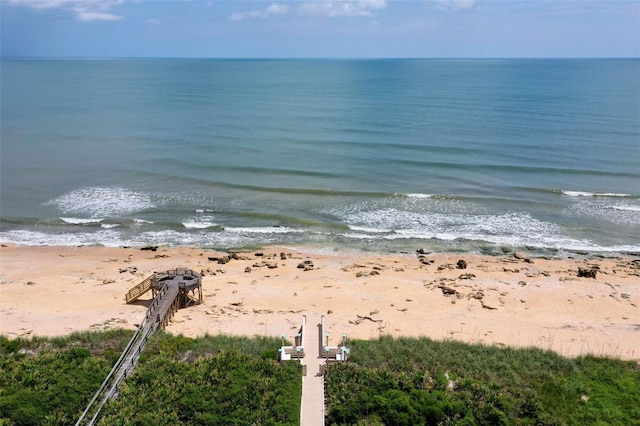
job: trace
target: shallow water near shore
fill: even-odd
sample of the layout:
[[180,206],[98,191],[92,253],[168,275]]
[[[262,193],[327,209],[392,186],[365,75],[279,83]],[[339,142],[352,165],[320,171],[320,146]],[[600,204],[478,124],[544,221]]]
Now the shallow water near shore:
[[283,244],[398,252],[423,246],[430,250],[498,252],[503,248],[526,248],[543,251],[640,252],[640,60],[92,60],[88,61],[2,61],[2,160],[0,241],[32,245],[77,245],[136,246],[151,244],[221,248]]

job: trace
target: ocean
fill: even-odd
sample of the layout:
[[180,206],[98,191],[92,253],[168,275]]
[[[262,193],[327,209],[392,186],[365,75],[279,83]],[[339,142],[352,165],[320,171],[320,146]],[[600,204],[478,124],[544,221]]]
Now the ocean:
[[495,253],[513,250],[534,250],[552,253],[640,253],[640,59],[470,60],[304,60],[116,59],[112,60],[3,60],[1,64],[0,242],[31,245],[192,246],[221,249],[261,247],[267,245],[305,246],[319,250],[410,251],[416,250]]

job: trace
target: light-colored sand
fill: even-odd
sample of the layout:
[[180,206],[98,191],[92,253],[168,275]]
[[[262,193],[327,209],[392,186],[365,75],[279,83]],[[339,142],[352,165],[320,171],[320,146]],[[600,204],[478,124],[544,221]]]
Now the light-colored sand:
[[[640,260],[632,258],[598,259],[519,259],[511,255],[497,257],[451,254],[427,255],[423,264],[415,253],[393,255],[350,252],[322,253],[278,247],[260,250],[265,256],[256,256],[255,252],[239,253],[240,259],[222,265],[208,259],[225,255],[200,249],[159,247],[155,252],[135,248],[75,247],[34,247],[3,245],[0,249],[0,333],[9,337],[65,335],[73,331],[122,327],[132,329],[143,319],[151,294],[128,306],[123,298],[128,289],[156,271],[183,266],[207,273],[203,280],[204,303],[178,311],[166,331],[187,336],[214,334],[294,336],[304,312],[314,317],[324,314],[331,335],[330,344],[335,344],[343,333],[354,338],[374,338],[384,334],[396,336],[419,336],[522,347],[535,346],[572,356],[589,353],[640,360]],[[596,278],[577,278],[578,267],[595,266],[600,268]],[[313,261],[313,269],[305,271],[296,267],[305,260]],[[466,269],[457,269],[456,262],[463,258],[468,264]],[[443,285],[457,293],[445,296]]]

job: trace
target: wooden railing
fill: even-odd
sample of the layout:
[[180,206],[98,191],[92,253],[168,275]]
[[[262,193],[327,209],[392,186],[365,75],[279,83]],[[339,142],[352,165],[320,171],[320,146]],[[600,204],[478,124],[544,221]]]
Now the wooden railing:
[[145,293],[151,289],[152,279],[155,275],[151,275],[143,281],[134,287],[130,289],[126,296],[126,304],[131,303],[136,300],[140,297]]
[[303,358],[305,357],[304,348],[296,347],[285,347],[284,349],[285,353],[291,356],[291,358],[296,359]]

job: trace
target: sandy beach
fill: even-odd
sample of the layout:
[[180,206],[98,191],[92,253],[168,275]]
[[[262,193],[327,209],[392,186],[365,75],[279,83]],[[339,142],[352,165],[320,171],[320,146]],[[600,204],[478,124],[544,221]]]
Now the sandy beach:
[[[609,258],[576,256],[559,259],[540,258],[511,253],[496,257],[467,254],[381,254],[339,251],[321,252],[299,248],[274,247],[240,253],[227,260],[227,254],[203,249],[158,247],[156,251],[134,248],[27,246],[3,245],[0,249],[0,333],[11,338],[66,335],[74,331],[120,328],[134,329],[142,319],[151,299],[150,292],[131,305],[125,304],[125,292],[154,272],[184,266],[203,273],[203,303],[178,311],[167,328],[168,332],[192,337],[211,334],[294,336],[304,314],[313,322],[323,314],[334,344],[345,334],[351,338],[375,338],[381,335],[416,336],[519,347],[535,346],[569,356],[595,354],[640,361],[640,259],[622,256]],[[595,278],[577,275],[580,268],[595,272]]]

